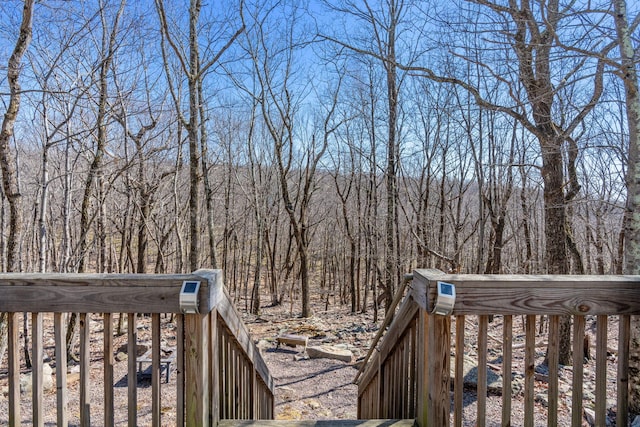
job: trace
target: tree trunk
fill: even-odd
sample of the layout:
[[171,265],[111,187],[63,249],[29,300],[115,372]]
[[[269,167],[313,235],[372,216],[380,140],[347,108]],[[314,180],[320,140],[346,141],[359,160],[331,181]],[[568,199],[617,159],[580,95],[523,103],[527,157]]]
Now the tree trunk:
[[[59,269],[60,272],[68,272],[71,261],[71,202],[73,175],[71,164],[71,149],[72,143],[69,139],[65,145],[64,156],[63,201],[64,199],[63,216],[62,221],[63,221]],[[71,135],[71,129],[68,121],[65,132],[67,136]]]
[[190,185],[189,194],[189,234],[190,238],[189,265],[190,270],[195,272],[199,267],[199,239],[200,235],[199,222],[199,204],[200,192],[199,188],[200,178],[200,155],[198,135],[199,130],[198,123],[200,101],[197,81],[199,68],[198,33],[198,22],[201,4],[199,0],[191,0],[189,11],[189,72],[188,81],[189,103],[189,120],[187,128],[189,153],[189,181]]
[[[0,131],[0,166],[2,173],[2,187],[9,204],[9,234],[7,242],[7,271],[12,272],[20,271],[20,253],[19,248],[20,234],[22,230],[22,196],[20,192],[18,178],[16,162],[11,149],[11,139],[13,135],[15,122],[20,108],[21,90],[19,79],[23,56],[30,43],[32,35],[32,24],[34,0],[25,0],[23,9],[22,20],[17,41],[8,63],[7,79],[10,92],[10,99],[2,123]],[[0,313],[0,362],[6,350],[7,344],[7,317],[6,313]]]
[[264,221],[258,213],[256,216],[256,253],[255,260],[253,284],[251,296],[251,314],[260,315],[261,302],[260,293],[260,287],[262,276],[262,265],[264,241],[263,243],[264,235]]
[[[124,10],[125,0],[122,0],[110,30],[106,26],[106,20],[102,17],[105,24],[102,29],[102,61],[100,67],[98,108],[96,116],[96,137],[94,157],[89,169],[85,183],[81,207],[80,236],[80,257],[78,267],[78,272],[83,274],[86,270],[88,243],[88,237],[91,226],[90,211],[93,194],[93,183],[98,182],[98,193],[95,198],[98,202],[98,225],[97,229],[99,244],[99,272],[103,272],[106,251],[105,244],[106,237],[104,233],[104,208],[103,203],[104,199],[103,162],[107,140],[107,113],[109,92],[108,87],[108,75],[117,47],[116,40],[118,32],[119,22]],[[78,325],[78,314],[72,312],[67,329],[66,344],[67,354],[70,359],[75,359],[73,352],[73,341]]]
[[[522,183],[522,186],[520,190],[520,203],[522,218],[521,227],[523,231],[523,236],[525,243],[525,250],[523,264],[523,274],[529,274],[532,272],[533,256],[532,242],[529,221],[530,211],[527,194],[527,175],[524,170],[524,166],[519,166],[519,170]],[[521,163],[524,164],[524,163],[521,159]],[[524,154],[522,156],[524,159]]]
[[47,255],[49,251],[47,249],[47,215],[49,195],[48,191],[49,185],[49,165],[48,156],[50,132],[49,127],[50,122],[47,112],[46,106],[44,106],[45,101],[43,99],[43,106],[44,110],[43,117],[43,124],[45,131],[45,140],[42,146],[43,151],[41,161],[41,189],[39,209],[38,214],[39,264],[38,271],[44,273],[47,268]]
[[389,2],[389,14],[390,22],[387,36],[385,58],[385,67],[387,83],[388,126],[387,153],[387,164],[385,173],[386,189],[386,204],[385,239],[386,249],[384,286],[385,292],[385,308],[388,312],[394,298],[398,280],[398,243],[396,239],[396,232],[398,225],[397,167],[396,163],[398,150],[397,145],[397,123],[399,90],[398,90],[395,46],[396,40],[396,26],[398,22],[398,5],[394,0]]
[[[638,78],[629,26],[625,0],[613,0],[615,11],[615,22],[622,60],[621,73],[625,88],[627,121],[629,130],[629,148],[627,174],[626,180],[627,186],[627,193],[625,230],[624,273],[634,275],[640,274],[640,99]],[[640,413],[640,319],[637,315],[632,317],[630,351],[629,374],[630,410],[635,413]]]
[[4,116],[0,133],[0,165],[2,172],[2,182],[4,194],[9,203],[9,236],[7,242],[7,270],[13,272],[19,270],[19,244],[22,221],[22,212],[21,208],[22,198],[19,187],[16,161],[11,150],[11,140],[13,136],[14,126],[19,111],[21,98],[21,90],[19,79],[23,56],[31,40],[32,32],[33,0],[27,0],[24,4],[22,20],[19,36],[8,64],[7,79],[10,91],[10,101]]
[[151,210],[151,195],[144,181],[141,181],[140,208],[140,219],[138,224],[137,237],[138,244],[137,257],[137,264],[136,273],[142,274],[147,272],[147,257],[148,235],[148,221],[150,220]]
[[[188,48],[180,47],[174,39],[168,24],[163,0],[155,0],[156,7],[160,20],[160,28],[162,35],[162,47],[165,71],[172,96],[179,119],[179,125],[187,128],[189,155],[189,235],[190,241],[188,258],[191,271],[197,270],[200,266],[200,234],[199,208],[201,173],[201,133],[201,128],[203,100],[201,96],[201,87],[205,74],[210,67],[217,63],[222,54],[228,49],[244,30],[243,25],[214,56],[209,62],[202,63],[199,50],[199,30],[198,23],[201,11],[201,0],[191,0],[189,8],[189,19]],[[180,62],[182,71],[185,75],[188,83],[188,100],[189,118],[187,122],[182,113],[181,101],[178,97],[173,87],[172,78],[166,55],[165,39],[167,41]],[[211,255],[213,265],[217,264],[215,257],[215,251]],[[214,245],[210,243],[212,249]]]

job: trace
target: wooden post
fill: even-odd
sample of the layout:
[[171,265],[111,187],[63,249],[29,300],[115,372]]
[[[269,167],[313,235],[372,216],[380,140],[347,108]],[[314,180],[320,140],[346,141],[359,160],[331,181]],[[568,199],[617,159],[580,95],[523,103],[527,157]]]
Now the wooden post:
[[512,315],[505,315],[503,318],[503,360],[502,364],[503,380],[502,387],[503,385],[502,402],[503,407],[502,414],[502,426],[504,427],[511,426],[512,388],[512,379],[511,374],[512,370],[513,338],[513,319]]
[[137,336],[136,313],[128,313],[127,327],[128,341],[127,347],[128,357],[128,373],[127,377],[128,389],[128,427],[137,427],[137,353]]
[[558,411],[559,389],[558,383],[559,373],[560,323],[560,316],[549,316],[549,334],[548,354],[547,352],[549,374],[548,385],[548,403],[547,410],[548,414],[547,425],[552,426],[558,425]]
[[90,317],[85,313],[80,313],[79,317],[80,331],[80,425],[83,427],[90,427],[91,423],[90,418],[90,402],[89,398],[90,384]]
[[583,414],[583,380],[584,374],[583,351],[583,347],[585,332],[585,316],[575,316],[573,320],[573,341],[574,345],[573,352],[573,366],[572,389],[572,404],[571,408],[572,414],[572,426],[581,426]]
[[186,425],[199,427],[211,425],[209,406],[210,400],[210,385],[209,380],[211,376],[209,370],[210,365],[209,358],[209,339],[210,313],[204,314],[184,314],[185,342],[185,419]]
[[209,403],[212,421],[212,425],[217,425],[220,417],[219,407],[220,403],[220,371],[219,338],[218,316],[216,308],[210,312],[210,336],[211,338],[209,346],[210,363],[211,375],[210,373],[211,382],[210,386],[211,394]]
[[617,425],[624,425],[628,418],[628,403],[629,389],[628,385],[629,379],[629,358],[630,336],[630,316],[620,316],[619,319],[618,374],[617,383]]
[[113,344],[113,319],[111,313],[105,313],[103,316],[103,334],[104,356],[103,360],[104,372],[104,425],[107,427],[111,427],[115,425],[114,408],[114,392],[113,388],[114,380],[114,357],[113,353],[114,349]]
[[185,402],[184,395],[185,389],[184,380],[185,376],[184,371],[184,348],[185,350],[184,341],[184,314],[177,314],[176,318],[177,344],[176,349],[177,353],[176,364],[176,394],[177,398],[176,407],[176,425],[182,427],[185,425]]
[[56,376],[57,398],[57,426],[68,426],[68,416],[67,412],[68,400],[67,377],[67,368],[66,337],[66,323],[62,313],[54,313],[55,344]]
[[595,407],[596,417],[595,424],[599,426],[606,425],[607,411],[607,346],[608,316],[602,315],[597,316],[596,337],[596,374]]
[[9,373],[9,426],[13,427],[21,425],[20,391],[20,362],[18,338],[19,340],[18,324],[19,320],[16,312],[7,313],[8,323],[8,351]]
[[[91,426],[90,389],[90,313],[103,313],[105,321],[104,400],[105,411],[104,424],[111,425],[120,408],[113,408],[113,348],[112,313],[128,313],[128,426],[137,425],[137,351],[136,312],[152,313],[153,332],[152,393],[154,397],[152,423],[162,425],[160,393],[160,313],[182,313],[179,301],[180,284],[189,281],[201,281],[198,299],[198,314],[178,315],[177,338],[177,425],[209,426],[219,421],[221,405],[227,402],[221,398],[223,387],[233,388],[237,382],[240,391],[239,414],[246,416],[251,414],[272,417],[274,408],[273,380],[249,333],[223,287],[221,270],[200,270],[188,275],[90,274],[0,274],[0,313],[8,313],[8,369],[8,424],[12,426],[21,424],[19,378],[20,372],[18,312],[34,313],[34,402],[32,418],[36,425],[42,425],[44,418],[42,401],[42,364],[41,313],[55,313],[56,362],[63,370],[65,357],[63,312],[79,313],[80,346],[79,415],[81,426]],[[59,371],[56,378],[58,390],[57,397],[58,424],[64,425],[68,416],[65,372]],[[234,364],[242,368],[241,379],[234,378]],[[254,395],[260,397],[261,406],[251,407]],[[220,357],[229,358],[231,366],[226,367]],[[224,368],[229,370],[226,378],[221,378],[220,373]],[[261,384],[267,385],[263,399]],[[229,379],[229,384],[222,383],[222,379]],[[228,408],[231,413],[235,406]]]
[[478,351],[477,386],[477,418],[476,423],[477,427],[486,427],[487,379],[487,352],[488,344],[487,340],[488,328],[488,315],[482,315],[478,317],[478,334],[477,347]]
[[[153,313],[152,316],[152,391],[152,427],[160,427],[161,423],[161,366],[160,362],[161,358],[161,328],[160,313]],[[170,369],[169,365],[166,369]]]
[[43,317],[42,313],[32,313],[32,365],[32,404],[33,426],[44,426],[43,409],[43,328],[42,321]]
[[525,404],[524,413],[524,427],[534,427],[534,416],[535,376],[535,331],[536,315],[527,315],[525,323],[525,341],[524,392],[524,400]]
[[377,378],[378,376],[377,385],[377,391],[376,412],[371,418],[382,418],[384,411],[384,401],[385,397],[384,388],[386,386],[386,382],[384,380],[384,367],[382,359],[379,354],[376,362],[378,366],[377,371]]
[[455,347],[454,400],[454,423],[455,427],[462,427],[462,419],[464,400],[463,390],[464,378],[464,352],[465,330],[465,315],[456,316],[456,332]]
[[450,409],[450,368],[451,320],[449,316],[431,315],[421,308],[419,323],[419,342],[423,343],[418,352],[418,397],[417,418],[418,424],[422,427],[448,427],[450,423],[449,413]]

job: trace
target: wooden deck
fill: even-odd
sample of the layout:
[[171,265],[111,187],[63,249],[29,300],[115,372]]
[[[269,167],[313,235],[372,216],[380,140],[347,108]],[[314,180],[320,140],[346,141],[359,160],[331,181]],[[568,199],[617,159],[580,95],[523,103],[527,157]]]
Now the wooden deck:
[[[538,417],[545,418],[547,426],[568,425],[579,427],[583,425],[584,408],[593,403],[595,425],[607,426],[608,406],[615,401],[617,425],[627,425],[628,413],[629,316],[640,314],[640,276],[478,275],[459,274],[449,275],[437,270],[416,270],[403,302],[387,328],[386,323],[380,328],[385,331],[384,337],[377,336],[358,376],[358,418],[415,418],[420,426],[445,427],[451,425],[458,427],[471,421],[478,427],[489,425],[520,425],[531,427],[538,424]],[[496,350],[502,366],[497,365],[502,381],[501,414],[488,415],[487,409],[489,356],[488,351],[488,315],[503,315],[502,337],[490,336],[500,344]],[[559,392],[560,315],[571,316],[573,321],[573,365],[569,400]],[[464,410],[464,357],[470,350],[468,341],[473,342],[477,356],[477,390],[475,421]],[[548,376],[543,387],[537,387],[535,367],[538,354],[536,338],[536,316],[548,316]],[[513,360],[516,352],[513,316],[523,319],[523,331],[517,331],[524,345],[518,348],[518,360],[523,361],[517,373],[523,377],[522,394],[523,410],[513,415]],[[586,320],[594,326],[595,354],[593,397],[589,398],[585,387],[583,357]],[[438,280],[455,285],[456,300],[451,316],[433,314]],[[547,398],[546,414],[537,414],[536,393],[542,388]],[[477,316],[477,327],[467,332],[465,316]],[[608,359],[610,337],[617,345],[615,362]],[[571,416],[571,421],[558,422],[560,413]],[[611,383],[617,387],[617,393],[609,390]],[[617,334],[613,327],[609,334],[609,325],[618,325]],[[453,387],[453,409],[451,394]]]
[[370,420],[221,420],[217,427],[250,427],[254,426],[293,427],[412,427],[416,425],[414,419],[404,420],[391,419],[387,420],[383,419],[372,419]]
[[[548,399],[545,417],[549,426],[562,425],[583,426],[583,408],[592,403],[596,425],[606,425],[608,404],[615,400],[618,425],[626,425],[628,414],[628,377],[630,316],[640,314],[640,276],[448,275],[436,270],[415,270],[406,293],[399,292],[393,302],[400,307],[387,317],[358,375],[358,420],[272,420],[275,411],[274,381],[222,283],[222,271],[202,270],[186,275],[148,275],[0,274],[0,312],[8,312],[8,366],[0,366],[0,371],[8,372],[8,399],[4,402],[9,418],[3,425],[18,426],[29,420],[34,425],[92,425],[100,422],[90,417],[97,405],[105,416],[101,424],[114,427],[116,411],[121,419],[126,414],[128,425],[218,425],[222,427],[262,426],[299,427],[316,426],[357,427],[434,427],[461,426],[471,420],[475,425],[537,425],[536,386],[536,316],[548,316],[548,377],[544,386]],[[32,371],[31,414],[20,414],[24,396],[20,393],[20,318],[31,319],[33,359],[44,359],[43,314],[53,312],[57,386],[55,393],[44,393],[42,364]],[[127,354],[136,354],[138,313],[151,313],[151,358],[130,357],[127,364],[126,405],[114,404],[114,313],[128,313]],[[76,401],[70,402],[67,381],[64,312],[79,312],[80,364]],[[171,400],[162,397],[167,385],[161,385],[161,313],[175,313],[175,326],[170,333],[176,341],[175,390]],[[569,400],[559,392],[559,331],[561,314],[573,317],[573,366]],[[502,392],[500,414],[487,416],[487,365],[498,366],[488,360],[488,337],[500,343],[494,346],[501,356]],[[91,322],[103,323],[103,358],[104,395],[90,402],[91,391]],[[464,356],[473,345],[477,356],[476,415],[464,410]],[[139,410],[137,377],[138,363],[152,361],[151,407]],[[178,304],[180,287],[184,280],[200,280],[198,313],[182,313]],[[451,316],[433,314],[438,280],[455,285],[456,299]],[[591,391],[585,388],[583,365],[584,338],[588,332],[595,336],[595,359]],[[512,413],[512,360],[522,360],[519,373],[522,377],[522,406],[517,421]],[[502,338],[487,334],[488,315],[503,315]],[[465,331],[466,316],[478,316],[476,329]],[[608,342],[609,336],[617,344],[616,357],[610,361]],[[43,401],[55,398],[56,411],[45,413]],[[559,423],[558,413],[570,411],[571,422]],[[514,331],[514,317],[522,318],[523,331]],[[168,421],[167,407],[175,411],[175,420]],[[295,337],[292,344],[305,344],[306,338]],[[521,339],[523,346],[515,347],[513,339]],[[594,331],[585,330],[586,321],[593,325]],[[585,399],[587,391],[595,397]],[[610,394],[611,383],[617,390]]]
[[[274,382],[240,315],[236,310],[222,283],[222,272],[218,270],[199,270],[191,274],[173,275],[132,274],[0,274],[0,312],[8,312],[8,390],[7,421],[0,419],[0,424],[12,427],[30,422],[35,426],[70,424],[84,426],[97,425],[114,426],[118,417],[125,416],[129,425],[173,425],[202,426],[214,423],[220,418],[274,418]],[[21,349],[19,340],[20,316],[31,317],[33,360],[43,360],[46,344],[43,339],[43,318],[45,313],[54,313],[55,357],[57,368],[66,366],[66,323],[62,314],[69,312],[79,312],[80,368],[77,388],[69,386],[66,369],[56,369],[56,393],[43,393],[43,364],[38,364],[33,371],[33,387],[31,399],[32,414],[22,414],[24,396],[20,393]],[[128,357],[126,380],[123,387],[114,387],[114,313],[127,313],[127,355],[136,355],[138,340],[137,313],[151,313],[151,322],[148,335],[151,342],[150,354]],[[102,351],[97,350],[102,358],[103,392],[97,394],[92,363],[96,350],[90,345],[92,322],[101,322],[103,330]],[[198,294],[198,313],[182,313],[179,304],[180,290],[184,281],[197,281],[201,283]],[[176,343],[175,352],[169,357],[163,357],[161,346],[164,337],[161,327],[161,313],[175,314],[174,326],[167,332]],[[138,395],[146,391],[138,385],[137,374],[143,363],[151,363],[150,408],[139,403]],[[115,404],[114,396],[126,387],[126,404]],[[169,384],[170,365],[174,365],[175,379]],[[166,367],[166,383],[161,385],[162,365]],[[95,419],[96,407],[104,414],[104,420]],[[45,411],[45,401],[50,406],[55,405],[55,411]]]

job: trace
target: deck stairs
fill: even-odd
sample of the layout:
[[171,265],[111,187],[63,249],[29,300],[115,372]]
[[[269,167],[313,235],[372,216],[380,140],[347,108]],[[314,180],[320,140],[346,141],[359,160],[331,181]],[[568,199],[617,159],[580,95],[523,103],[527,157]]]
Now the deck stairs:
[[255,427],[253,426],[268,427],[270,426],[275,427],[413,427],[416,425],[414,419],[397,420],[399,419],[372,419],[368,420],[220,420],[217,427]]

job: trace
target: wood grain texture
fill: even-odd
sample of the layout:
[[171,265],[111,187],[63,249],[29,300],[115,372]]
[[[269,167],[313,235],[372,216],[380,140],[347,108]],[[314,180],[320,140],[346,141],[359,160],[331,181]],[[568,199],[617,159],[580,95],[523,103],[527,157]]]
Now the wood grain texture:
[[[377,382],[379,371],[379,352],[375,352],[370,360],[369,364],[372,367],[367,369],[362,376],[360,376],[358,383],[358,394],[364,398],[364,395],[370,396],[369,387],[373,387],[377,390]],[[377,418],[378,414],[374,415],[370,414],[361,418]],[[375,391],[373,394],[377,394]]]
[[[191,273],[194,275],[204,280],[201,284],[199,295],[200,302],[199,305],[199,309],[201,313],[209,312],[217,306],[218,302],[226,292],[224,287],[223,274],[222,270],[218,269],[214,270],[210,269],[201,269]],[[191,279],[182,279],[186,281]]]
[[484,315],[478,316],[478,339],[477,343],[478,359],[478,365],[477,370],[478,374],[477,379],[477,418],[476,423],[477,427],[485,427],[487,414],[487,381],[488,375],[487,370],[488,328],[488,316]]
[[9,373],[9,427],[21,426],[20,389],[20,357],[19,352],[20,346],[18,342],[19,337],[18,324],[18,313],[8,313],[8,351]]
[[525,330],[525,339],[524,390],[524,427],[534,427],[534,395],[535,391],[534,386],[535,362],[535,331],[536,315],[529,315],[526,317]]
[[456,316],[455,319],[456,326],[455,333],[455,355],[454,388],[454,427],[462,427],[463,420],[464,386],[464,358],[465,326],[465,316]]
[[[209,348],[211,361],[211,370],[214,377],[211,381],[210,388],[211,392],[209,404],[213,423],[214,425],[219,421],[220,407],[220,365],[221,367],[219,342],[220,338],[219,329],[219,317],[216,309],[213,309],[210,314],[209,324],[210,338]],[[179,418],[176,424],[181,426],[185,424]],[[178,351],[178,357],[182,354]]]
[[128,363],[127,383],[128,391],[128,414],[127,421],[129,427],[137,427],[137,349],[137,335],[136,314],[130,312],[127,316],[127,327],[128,341],[127,345]]
[[416,424],[413,420],[371,419],[369,420],[221,420],[217,427],[245,427],[262,426],[267,427],[271,426],[276,427],[412,427]]
[[359,413],[361,418],[386,417],[393,417],[404,418],[408,413],[415,414],[415,401],[417,385],[415,379],[417,375],[416,359],[416,350],[418,346],[417,321],[420,308],[412,298],[405,298],[388,330],[366,367],[359,370],[362,374],[357,377],[359,386],[358,393],[361,406]]
[[419,310],[420,315],[419,326],[419,334],[422,338],[423,344],[418,352],[418,405],[416,419],[421,427],[436,426],[448,427],[450,423],[449,413],[450,409],[450,357],[451,335],[451,316],[428,315],[424,310]]
[[429,293],[431,290],[428,285],[435,286],[438,280],[444,280],[445,277],[449,277],[447,274],[440,270],[434,269],[421,269],[419,270],[414,270],[413,279],[410,285],[409,293],[419,306],[420,305],[426,311],[431,312],[434,303],[435,293],[431,294]]
[[428,396],[428,386],[427,382],[429,378],[427,377],[428,365],[427,360],[428,356],[426,343],[428,326],[428,315],[424,309],[419,310],[418,329],[418,339],[421,344],[417,350],[417,383],[418,381],[417,394],[416,421],[420,427],[426,427],[431,425],[428,418],[429,414],[426,396]]
[[502,372],[503,382],[502,405],[502,427],[507,427],[511,426],[512,388],[512,377],[510,374],[512,370],[513,340],[513,320],[512,316],[508,315],[503,317],[503,353]]
[[412,298],[406,298],[397,313],[383,340],[380,344],[379,349],[381,360],[384,361],[389,354],[394,351],[397,342],[407,328],[417,315],[419,307]]
[[629,388],[629,362],[630,340],[630,316],[620,316],[619,323],[618,346],[618,363],[617,386],[617,425],[624,425],[628,419],[629,410],[628,406]]
[[185,348],[184,341],[184,315],[180,314],[176,314],[176,342],[177,340],[176,349],[177,354],[176,361],[176,422],[176,426],[184,426],[185,423],[184,381],[185,376],[184,373],[185,360],[184,352]]
[[410,386],[409,408],[408,409],[407,418],[414,417],[416,412],[417,388],[417,349],[419,344],[418,339],[418,328],[417,326],[418,316],[416,316],[411,325],[411,352],[410,369],[409,374],[411,379]]
[[560,337],[560,316],[549,316],[549,323],[548,368],[549,373],[548,388],[548,411],[547,427],[554,427],[558,425],[558,409],[559,387],[558,383],[559,379],[559,359]]
[[[152,316],[152,394],[152,427],[161,427],[161,353],[161,333],[160,314],[154,313]],[[167,366],[167,370],[169,370],[171,366]]]
[[207,425],[209,421],[209,403],[210,399],[209,390],[209,383],[211,376],[209,369],[210,363],[208,350],[210,332],[208,328],[210,324],[209,319],[210,314],[185,314],[184,319],[185,341],[185,389],[184,393],[185,405],[185,423],[189,426],[200,426]]
[[252,362],[256,371],[260,375],[261,379],[273,393],[275,388],[275,384],[267,366],[254,343],[247,328],[238,312],[225,290],[218,294],[216,306],[218,314],[224,324],[229,330],[235,338],[247,356]]
[[91,426],[89,397],[90,387],[90,333],[89,316],[85,313],[81,313],[79,317],[80,343],[80,425],[83,427],[87,427]]
[[434,425],[445,427],[450,425],[449,409],[450,407],[450,359],[451,337],[451,316],[430,316],[429,321],[428,335],[427,339],[429,380],[429,392],[427,396],[419,397],[429,399],[430,409],[434,417]]
[[113,325],[113,319],[111,313],[104,313],[103,318],[104,325],[103,334],[104,356],[103,361],[104,371],[103,369],[104,383],[104,424],[106,427],[110,427],[114,426],[114,362]]
[[573,366],[572,389],[572,403],[571,407],[572,415],[572,427],[581,427],[583,414],[583,379],[584,375],[583,356],[583,350],[585,331],[585,316],[576,316],[573,320]]
[[596,416],[595,423],[598,426],[606,426],[607,410],[607,344],[608,316],[597,316],[596,339],[596,365],[595,398],[595,412]]
[[[601,324],[605,325],[599,332],[601,355],[606,355],[606,320],[608,315],[622,315],[622,319],[628,319],[628,314],[640,314],[640,276],[521,276],[447,275],[437,270],[416,270],[409,294],[421,310],[407,311],[408,304],[406,299],[378,348],[377,358],[366,367],[359,384],[360,414],[368,413],[373,399],[379,399],[379,417],[395,417],[397,404],[408,397],[405,389],[398,388],[398,380],[406,376],[407,358],[411,353],[402,337],[412,315],[417,312],[419,316],[417,381],[418,393],[416,416],[420,425],[447,425],[450,405],[448,385],[444,386],[449,372],[443,361],[449,362],[450,316],[431,315],[438,280],[450,282],[456,286],[457,301],[453,312],[457,322],[465,315],[479,315],[479,373],[477,426],[485,425],[487,321],[485,316],[489,314],[505,314],[503,350],[507,359],[502,367],[511,372],[512,342],[512,315],[526,315],[524,426],[534,426],[534,364],[536,351],[535,332],[536,315],[550,315],[550,349],[548,355],[552,372],[549,378],[550,413],[547,420],[548,425],[556,425],[558,406],[559,315],[574,315],[574,334],[573,425],[581,426],[583,386],[582,349],[586,314],[597,315]],[[507,427],[511,422],[511,393],[504,393],[502,425]],[[596,393],[599,404],[596,412],[603,423],[605,394]],[[597,381],[599,390],[604,390],[606,381],[604,370],[601,366]],[[460,409],[456,409],[456,386],[454,390],[454,420],[458,426],[461,422]],[[369,388],[376,383],[382,389],[373,397]],[[505,390],[511,390],[510,375],[505,375]],[[628,341],[627,332],[620,330],[621,341]],[[456,337],[464,340],[464,331],[456,329]],[[456,354],[465,352],[461,343],[456,350]],[[620,352],[626,354],[623,347]]]
[[[0,274],[0,312],[9,311],[9,366],[12,370],[9,376],[10,424],[20,425],[19,355],[17,311],[32,312],[34,356],[36,361],[42,359],[41,319],[44,313],[54,313],[56,337],[56,359],[66,359],[63,312],[79,312],[80,346],[79,416],[81,425],[91,425],[90,390],[90,313],[102,313],[104,321],[103,339],[105,356],[103,365],[105,418],[101,420],[104,425],[114,425],[113,393],[113,313],[128,313],[128,351],[131,356],[128,365],[128,425],[137,425],[136,312],[152,313],[152,401],[152,425],[161,425],[160,378],[160,313],[178,312],[178,386],[177,419],[179,424],[194,425],[205,425],[216,418],[220,401],[218,372],[221,371],[218,351],[222,348],[215,333],[222,329],[229,332],[226,342],[229,346],[228,359],[230,366],[226,373],[230,389],[239,394],[230,411],[237,417],[273,417],[274,405],[274,381],[240,316],[222,285],[222,273],[218,270],[200,270],[192,274],[176,275],[62,274]],[[180,315],[179,292],[184,280],[197,280],[201,283],[199,297],[199,314]],[[42,364],[36,362],[34,373],[34,401],[32,419],[36,425],[42,425]],[[65,424],[67,416],[66,401],[66,380],[63,375],[58,375],[58,423]]]
[[43,346],[43,317],[42,313],[32,313],[32,320],[31,324],[32,330],[32,400],[32,420],[34,426],[44,427],[43,408],[43,357],[44,353]]
[[222,287],[222,273],[218,270],[200,270],[196,273],[177,275],[133,274],[64,274],[60,273],[28,274],[8,273],[0,275],[0,312],[66,312],[89,313],[179,313],[179,293],[184,280],[201,281],[199,295],[199,308],[201,313],[209,312],[216,303]]
[[[369,359],[372,355],[373,352],[378,346],[379,341],[386,330],[394,318],[397,305],[404,299],[409,299],[404,297],[406,288],[409,283],[413,283],[413,274],[410,275],[406,275],[401,285],[397,290],[393,300],[391,304],[386,311],[385,319],[384,320],[372,342],[372,344],[363,362],[354,379],[354,383],[358,383],[358,379],[368,364]],[[412,294],[411,288],[409,288],[408,295]]]
[[438,279],[454,284],[456,288],[456,299],[453,315],[473,314],[478,315],[488,314],[519,315],[618,315],[623,314],[636,315],[640,314],[640,276],[606,275],[601,276],[553,275],[483,275],[461,274],[449,275],[431,270],[415,270],[411,293],[418,303],[429,312],[432,311],[436,295],[436,286]]
[[68,398],[67,375],[66,331],[66,323],[62,313],[54,313],[55,346],[56,374],[57,414],[57,425],[62,426],[68,425]]

